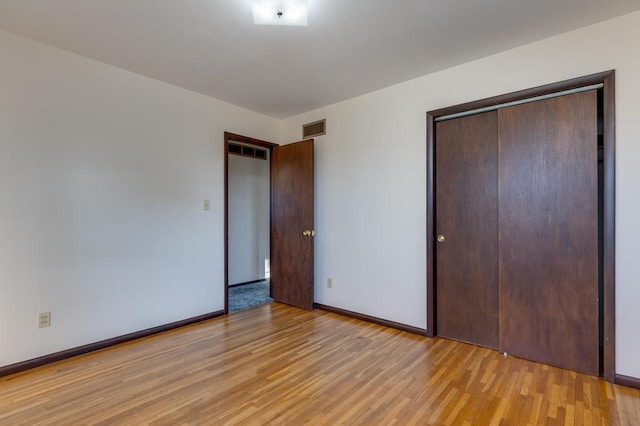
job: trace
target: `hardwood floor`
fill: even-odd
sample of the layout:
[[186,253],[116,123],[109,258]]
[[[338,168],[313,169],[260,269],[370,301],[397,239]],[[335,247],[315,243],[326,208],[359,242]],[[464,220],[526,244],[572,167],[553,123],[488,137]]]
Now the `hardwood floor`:
[[124,425],[321,424],[410,425],[414,424],[461,425],[593,424],[616,425],[640,425],[640,391],[607,383],[601,379],[502,355],[495,351],[443,339],[431,339],[322,311],[308,312],[276,303],[271,303],[216,319],[49,365],[0,379],[0,425],[82,425],[87,424]]

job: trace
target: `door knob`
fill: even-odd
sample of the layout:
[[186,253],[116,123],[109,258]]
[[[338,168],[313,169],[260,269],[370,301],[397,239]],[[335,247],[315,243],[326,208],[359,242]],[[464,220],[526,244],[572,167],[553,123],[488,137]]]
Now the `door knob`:
[[310,230],[312,231],[308,231],[310,232],[310,236],[315,236],[315,231],[314,230]]
[[306,230],[302,232],[303,236],[310,236],[310,231]]
[[445,240],[445,239],[444,235],[439,235],[437,236],[437,240],[439,243],[443,243]]

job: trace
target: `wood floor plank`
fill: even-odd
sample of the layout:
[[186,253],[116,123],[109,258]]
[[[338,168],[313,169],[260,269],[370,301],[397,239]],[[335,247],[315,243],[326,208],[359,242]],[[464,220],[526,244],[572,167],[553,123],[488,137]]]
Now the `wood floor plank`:
[[280,425],[301,424],[324,425],[346,424],[381,425],[433,424],[461,425],[612,424],[628,425],[640,423],[640,391],[611,384],[600,379],[502,355],[495,351],[445,339],[431,339],[322,311],[306,312],[276,302],[255,308],[77,357],[0,379],[0,425]]

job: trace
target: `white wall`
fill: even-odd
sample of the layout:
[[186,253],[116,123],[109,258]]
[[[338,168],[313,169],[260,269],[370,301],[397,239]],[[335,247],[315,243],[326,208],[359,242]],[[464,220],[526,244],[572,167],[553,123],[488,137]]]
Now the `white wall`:
[[[327,135],[316,138],[316,302],[424,328],[426,324],[426,222],[426,126],[425,113],[430,110],[616,68],[617,191],[616,196],[617,373],[640,378],[640,308],[640,232],[638,187],[640,183],[640,58],[637,45],[640,40],[640,12],[622,17],[416,79],[286,120],[283,126],[283,141],[300,140],[300,124],[327,117]],[[326,289],[326,277],[333,277],[333,289]]]
[[229,267],[228,274],[229,284],[234,284],[247,282],[265,278],[265,259],[269,259],[270,223],[270,192],[269,161],[235,155],[229,155],[229,176],[228,180],[229,192],[229,248],[228,259]]
[[[225,130],[269,140],[280,139],[279,121],[182,89],[0,31],[0,366],[217,310],[224,309],[223,220],[223,134]],[[52,311],[52,327],[39,330],[36,326],[37,313]],[[203,199],[211,200],[211,211],[203,211]]]

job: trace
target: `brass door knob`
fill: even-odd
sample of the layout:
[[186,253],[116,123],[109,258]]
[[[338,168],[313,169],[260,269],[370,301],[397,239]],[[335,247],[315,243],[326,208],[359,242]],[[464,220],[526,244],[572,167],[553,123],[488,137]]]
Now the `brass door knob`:
[[444,235],[439,235],[437,236],[437,240],[439,243],[443,243],[445,240],[445,239]]
[[303,236],[310,236],[310,231],[306,230],[302,232]]

